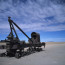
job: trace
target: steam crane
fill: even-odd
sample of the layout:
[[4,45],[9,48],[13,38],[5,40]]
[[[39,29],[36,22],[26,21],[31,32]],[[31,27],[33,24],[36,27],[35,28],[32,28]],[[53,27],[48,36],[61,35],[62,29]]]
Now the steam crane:
[[[44,46],[45,48],[45,42],[42,42],[41,44],[40,39],[40,35],[38,33],[34,32],[31,33],[31,38],[29,38],[27,34],[14,22],[13,21],[12,19],[11,21],[11,17],[8,17],[8,21],[10,26],[10,32],[8,36],[7,35],[6,44],[6,55],[9,56],[15,56],[17,58],[21,58],[19,57],[23,56],[24,52],[24,49],[27,48],[28,48],[27,52],[32,53],[30,52],[36,51],[40,51],[41,50],[41,46]],[[28,38],[28,43],[27,43],[24,41],[20,41],[18,36],[14,27],[14,25]],[[15,32],[15,37],[14,35]]]

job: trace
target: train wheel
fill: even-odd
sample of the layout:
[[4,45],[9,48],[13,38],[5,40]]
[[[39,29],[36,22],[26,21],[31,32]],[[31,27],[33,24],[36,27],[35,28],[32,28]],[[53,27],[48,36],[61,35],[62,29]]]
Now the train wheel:
[[5,53],[1,53],[0,56],[1,57],[5,57],[7,55]]
[[32,48],[30,47],[31,48],[27,49],[28,54],[32,53]]
[[21,55],[18,51],[15,55],[15,56],[18,60],[21,56]]
[[42,51],[42,48],[37,48],[37,50],[38,52]]

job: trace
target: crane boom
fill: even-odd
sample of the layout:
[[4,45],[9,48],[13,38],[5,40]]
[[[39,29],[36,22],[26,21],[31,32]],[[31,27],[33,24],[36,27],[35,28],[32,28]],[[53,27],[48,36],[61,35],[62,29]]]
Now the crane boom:
[[[8,20],[10,24],[10,28],[11,30],[11,25],[15,24],[14,25],[26,36],[33,44],[33,42],[23,30],[14,22],[12,22],[14,21],[9,18],[11,17],[8,17]],[[17,37],[18,37],[14,28],[13,26],[13,28],[15,33]],[[12,29],[11,32],[12,34]]]

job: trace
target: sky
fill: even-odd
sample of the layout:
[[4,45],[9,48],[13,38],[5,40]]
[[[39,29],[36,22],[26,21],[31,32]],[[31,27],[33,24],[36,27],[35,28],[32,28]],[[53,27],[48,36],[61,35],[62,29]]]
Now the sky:
[[[40,34],[40,38],[41,42],[65,42],[65,0],[0,0],[0,40],[3,40],[7,37],[10,32],[10,27],[8,21],[8,16],[10,16],[13,21],[26,33],[29,37],[31,37],[31,33],[34,32],[36,32]],[[15,27],[16,30],[20,40],[24,40],[27,41],[28,39]]]

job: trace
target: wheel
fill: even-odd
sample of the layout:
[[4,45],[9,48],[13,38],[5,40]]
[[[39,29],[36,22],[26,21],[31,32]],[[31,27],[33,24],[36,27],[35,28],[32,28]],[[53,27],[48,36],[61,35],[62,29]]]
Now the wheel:
[[28,54],[31,54],[33,50],[31,49],[33,48],[28,48],[27,50]]
[[34,51],[36,51],[36,47],[34,47]]
[[5,53],[1,53],[0,56],[1,57],[5,57],[7,55]]
[[21,54],[17,52],[15,55],[15,56],[18,60],[21,56]]
[[31,47],[30,46],[29,51],[31,53],[33,51]]
[[37,48],[37,50],[38,52],[42,51],[42,48]]

